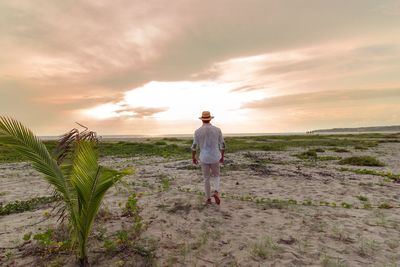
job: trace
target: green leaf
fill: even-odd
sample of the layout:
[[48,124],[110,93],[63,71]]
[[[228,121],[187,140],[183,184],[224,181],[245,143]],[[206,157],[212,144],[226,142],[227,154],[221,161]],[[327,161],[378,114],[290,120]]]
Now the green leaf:
[[51,184],[55,186],[56,190],[62,194],[67,201],[70,199],[70,193],[65,179],[59,167],[56,162],[51,156],[46,147],[31,131],[19,122],[11,118],[0,116],[0,143],[13,147],[18,153],[28,160],[32,162],[34,169],[43,174],[45,179]]

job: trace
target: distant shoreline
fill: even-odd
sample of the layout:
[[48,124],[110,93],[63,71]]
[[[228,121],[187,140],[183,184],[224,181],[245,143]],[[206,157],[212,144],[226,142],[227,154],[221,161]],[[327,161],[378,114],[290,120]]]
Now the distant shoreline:
[[[336,131],[332,129],[326,130],[318,130],[307,132],[297,132],[275,133],[228,133],[223,135],[226,137],[235,137],[270,136],[279,136],[302,135],[308,135],[312,134],[319,135],[326,135],[333,134],[331,135],[354,134],[360,134],[377,133],[384,134],[400,132],[400,131]],[[194,134],[168,134],[166,135],[98,135],[102,140],[111,141],[137,140],[149,139],[170,138],[181,138],[185,139],[192,138]],[[40,139],[46,141],[58,140],[59,136],[39,136]]]
[[[99,135],[101,134],[97,135],[102,138],[100,139],[107,140],[115,140],[138,139],[150,139],[155,138],[153,139],[162,138],[192,138],[194,134],[177,134],[155,135]],[[304,135],[307,133],[303,132],[291,132],[287,133],[228,133],[224,134],[224,136],[229,137],[236,137],[257,136],[266,136],[299,135]],[[40,139],[47,141],[56,140],[60,137],[58,136],[39,136]]]
[[389,133],[400,132],[400,126],[398,125],[393,125],[391,126],[376,126],[364,127],[344,128],[340,128],[324,129],[314,130],[307,133],[318,133],[316,134],[323,133],[373,133]]

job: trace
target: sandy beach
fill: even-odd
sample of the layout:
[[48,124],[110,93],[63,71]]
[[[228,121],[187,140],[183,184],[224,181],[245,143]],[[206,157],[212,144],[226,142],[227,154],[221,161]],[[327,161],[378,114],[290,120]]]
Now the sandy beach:
[[[381,143],[366,150],[359,150],[349,147],[347,152],[336,152],[327,147],[318,156],[346,157],[369,154],[385,163],[385,167],[360,167],[339,165],[337,160],[304,160],[295,156],[308,149],[294,146],[283,151],[241,151],[227,154],[221,177],[222,205],[204,205],[203,182],[200,168],[192,165],[190,159],[185,160],[160,157],[104,157],[100,160],[103,165],[118,169],[132,168],[136,172],[127,176],[107,193],[98,219],[94,225],[89,247],[89,258],[92,266],[400,266],[400,184],[378,175],[360,174],[350,171],[357,169],[375,170],[381,172],[400,173],[399,151],[400,143]],[[37,233],[60,228],[51,204],[44,204],[33,210],[0,216],[0,256],[2,266],[75,266],[74,252],[42,250],[35,240],[23,240],[24,234]],[[28,200],[36,197],[51,196],[52,190],[42,178],[26,162],[0,163],[0,201],[3,205],[16,200]],[[128,198],[133,193],[139,194],[138,200],[143,226],[138,236],[132,239],[135,246],[124,246],[117,239],[119,231],[129,229],[133,218],[124,215],[123,209]],[[107,239],[115,243],[115,247],[106,247]]]

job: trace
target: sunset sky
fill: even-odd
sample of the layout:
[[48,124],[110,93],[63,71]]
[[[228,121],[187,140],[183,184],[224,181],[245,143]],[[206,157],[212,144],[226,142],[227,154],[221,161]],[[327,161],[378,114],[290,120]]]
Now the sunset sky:
[[224,133],[243,133],[298,132],[323,128],[386,125],[400,125],[400,1],[382,0],[279,0],[229,0],[207,1],[184,0],[164,1],[100,0],[82,1],[26,0],[0,1],[0,115],[11,116],[21,121],[40,135],[59,135],[81,123],[102,135],[111,134],[190,134],[199,126],[201,111],[209,109],[215,117],[213,123],[221,128]]

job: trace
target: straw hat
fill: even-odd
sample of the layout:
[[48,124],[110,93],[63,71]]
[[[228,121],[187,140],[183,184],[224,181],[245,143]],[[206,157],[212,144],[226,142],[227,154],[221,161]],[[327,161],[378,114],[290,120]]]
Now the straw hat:
[[204,121],[209,121],[215,117],[213,115],[212,117],[209,111],[203,111],[202,114],[202,116],[198,118]]

